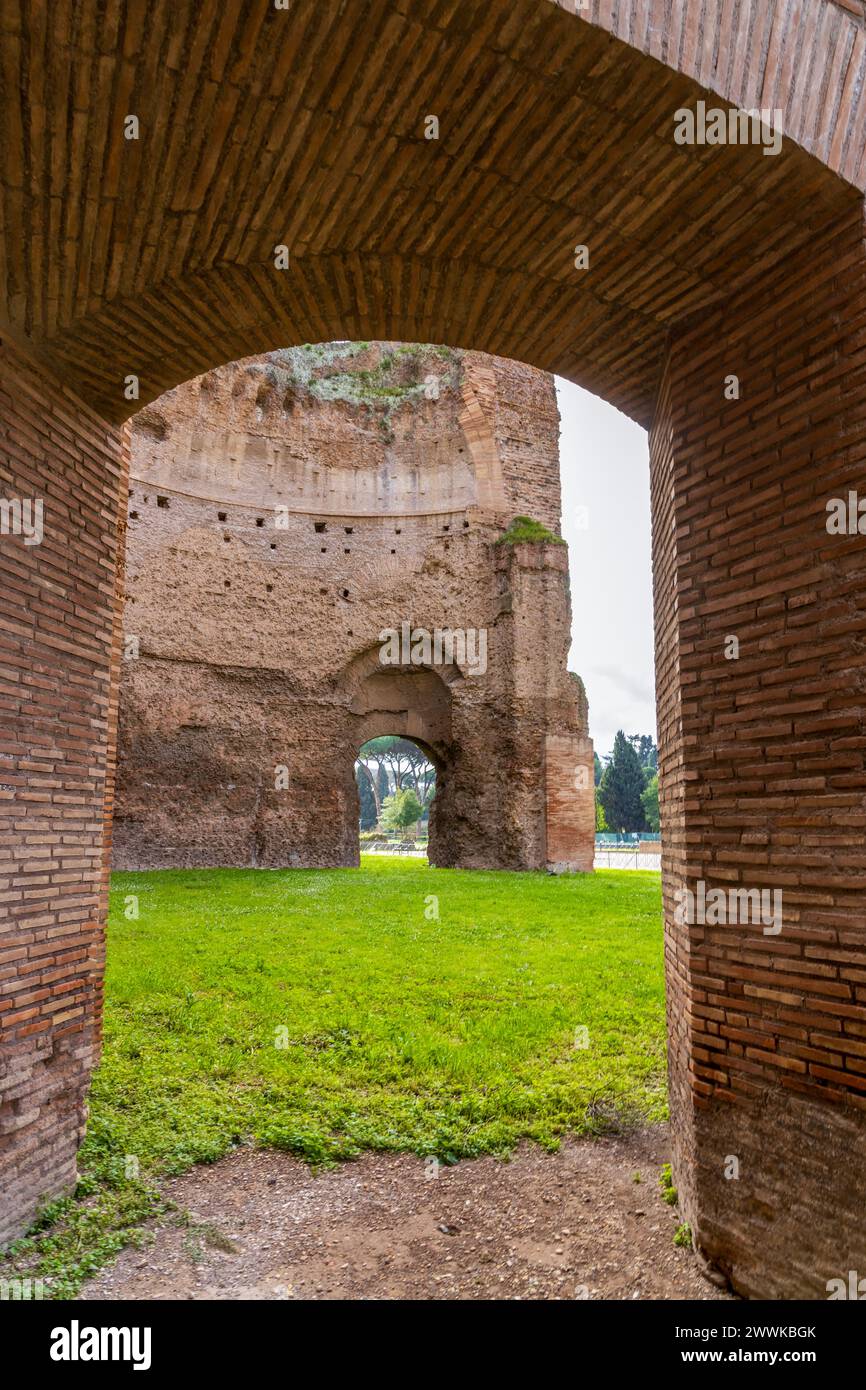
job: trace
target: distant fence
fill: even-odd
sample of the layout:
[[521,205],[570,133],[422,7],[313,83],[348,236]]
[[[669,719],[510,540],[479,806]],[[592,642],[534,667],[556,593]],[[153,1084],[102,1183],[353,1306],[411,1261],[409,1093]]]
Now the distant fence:
[[595,838],[596,848],[602,848],[630,847],[645,843],[659,843],[659,831],[649,832],[596,832]]
[[360,853],[365,854],[379,854],[426,858],[428,841],[426,835],[411,837],[404,837],[397,832],[382,832],[360,840]]
[[633,869],[661,871],[661,846],[658,832],[639,832],[619,834],[608,832],[598,832],[595,837],[594,868]]
[[594,869],[633,869],[653,871],[661,871],[661,853],[627,847],[607,849],[597,847],[594,856]]

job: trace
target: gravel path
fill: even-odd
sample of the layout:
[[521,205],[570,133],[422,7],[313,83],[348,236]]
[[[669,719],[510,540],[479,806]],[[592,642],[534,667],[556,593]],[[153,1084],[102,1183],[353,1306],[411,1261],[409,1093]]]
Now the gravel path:
[[486,1158],[437,1169],[416,1156],[371,1154],[317,1176],[288,1154],[244,1148],[212,1166],[201,1166],[165,1186],[173,1200],[190,1213],[188,1225],[175,1218],[155,1227],[153,1245],[125,1252],[82,1291],[83,1299],[578,1299],[718,1299],[726,1296],[702,1278],[691,1253],[672,1244],[679,1215],[660,1200],[657,1177],[667,1157],[667,1129],[659,1127],[612,1138],[570,1141],[554,1156],[525,1145],[508,1163]]

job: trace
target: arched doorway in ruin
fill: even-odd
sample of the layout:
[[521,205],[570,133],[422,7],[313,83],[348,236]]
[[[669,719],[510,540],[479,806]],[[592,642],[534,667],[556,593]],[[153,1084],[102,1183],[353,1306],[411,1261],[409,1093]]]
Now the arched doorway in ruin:
[[[3,536],[3,654],[10,705],[3,755],[3,806],[14,807],[4,851],[13,887],[5,908],[20,938],[4,1011],[4,1236],[20,1231],[40,1198],[72,1187],[90,1069],[98,1048],[101,963],[121,633],[115,585],[128,448],[122,424],[136,408],[214,364],[280,344],[372,337],[453,344],[522,360],[586,385],[650,428],[671,1078],[677,1185],[698,1246],[748,1294],[823,1296],[828,1278],[865,1264],[862,971],[863,653],[857,640],[863,571],[859,530],[827,532],[827,502],[861,486],[866,88],[862,17],[832,0],[807,0],[805,19],[779,0],[715,7],[632,3],[470,0],[431,19],[428,4],[381,2],[360,31],[349,7],[299,0],[286,13],[233,1],[219,8],[157,3],[142,44],[143,7],[133,4],[95,44],[89,19],[70,27],[54,12],[38,33],[47,85],[31,65],[35,27],[25,6],[8,21],[10,79],[3,84],[2,390],[4,483],[15,498],[45,501],[45,545]],[[782,935],[676,920],[674,895],[683,884],[755,884],[787,893]],[[701,103],[778,110],[779,143],[676,144],[675,111]],[[140,139],[125,139],[121,93],[140,123]],[[70,123],[71,72],[83,74]],[[737,1183],[724,1178],[729,1155],[740,1159]],[[739,639],[738,661],[723,655],[729,635]],[[424,137],[429,113],[436,114],[439,139]]]
[[[372,740],[394,735],[411,741],[425,754],[435,768],[436,796],[429,813],[428,861],[436,867],[449,867],[464,863],[471,854],[471,827],[460,826],[461,775],[457,768],[453,716],[453,690],[464,678],[454,665],[443,669],[406,665],[382,666],[379,647],[358,657],[344,676],[354,732],[353,770],[360,750]],[[358,802],[354,804],[355,849],[358,854]]]
[[444,785],[441,764],[433,750],[416,738],[409,739],[402,735],[385,733],[365,741],[358,750],[355,762],[355,778],[359,800],[358,840],[360,852],[411,852],[427,859],[435,867],[440,866],[437,847],[437,811],[436,802],[437,780],[441,790]]

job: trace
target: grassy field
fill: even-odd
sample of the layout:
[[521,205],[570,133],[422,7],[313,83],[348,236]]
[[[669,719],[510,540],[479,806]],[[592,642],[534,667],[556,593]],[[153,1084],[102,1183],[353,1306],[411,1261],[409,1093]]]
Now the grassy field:
[[365,1149],[410,1150],[449,1162],[484,1153],[506,1153],[523,1137],[553,1149],[565,1132],[597,1132],[613,1124],[660,1118],[665,1114],[662,941],[658,874],[614,871],[571,877],[434,870],[425,863],[366,857],[360,871],[169,871],[113,876],[103,1061],[95,1078],[78,1200],[55,1204],[12,1261],[50,1278],[53,1293],[65,1297],[159,1207],[158,1178],[219,1157],[241,1141],[283,1148],[316,1165],[350,1158]]

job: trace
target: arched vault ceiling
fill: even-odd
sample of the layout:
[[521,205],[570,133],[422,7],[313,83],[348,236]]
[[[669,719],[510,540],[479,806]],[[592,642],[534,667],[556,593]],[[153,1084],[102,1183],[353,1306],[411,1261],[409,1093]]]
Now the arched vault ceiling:
[[[644,424],[649,422],[669,326],[763,276],[777,257],[810,243],[854,199],[862,182],[866,57],[863,23],[831,0],[776,5],[760,0],[595,0],[579,17],[549,0],[293,0],[287,12],[267,0],[141,0],[104,4],[104,0],[21,0],[2,9],[0,332],[52,369],[109,419],[118,420],[170,386],[220,362],[280,345],[342,337],[437,341],[518,357],[587,385]],[[738,102],[782,107],[789,135],[775,158],[757,146],[689,147],[674,144],[674,111],[713,93]],[[273,248],[282,243],[291,251],[288,271],[274,268]],[[124,400],[124,377],[140,378],[140,401]],[[575,245],[589,245],[590,269],[574,268]],[[140,139],[124,139],[124,117],[138,116]],[[439,140],[424,139],[425,116],[440,119]]]

